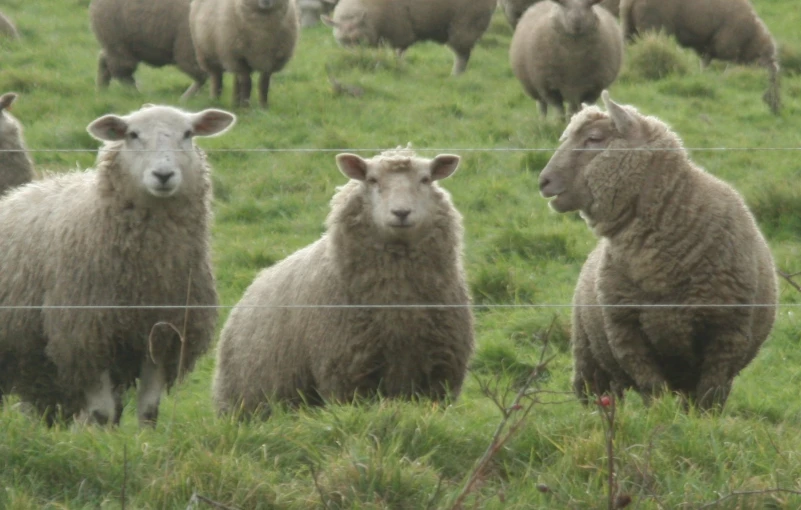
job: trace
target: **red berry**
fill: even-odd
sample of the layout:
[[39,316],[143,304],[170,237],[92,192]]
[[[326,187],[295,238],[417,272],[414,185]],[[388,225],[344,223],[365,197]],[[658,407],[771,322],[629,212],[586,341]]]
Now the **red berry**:
[[607,407],[611,405],[611,400],[609,396],[605,395],[598,400],[601,406]]

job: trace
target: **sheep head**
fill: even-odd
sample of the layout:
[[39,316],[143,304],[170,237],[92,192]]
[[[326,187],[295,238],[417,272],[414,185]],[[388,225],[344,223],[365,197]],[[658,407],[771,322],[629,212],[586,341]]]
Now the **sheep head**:
[[595,106],[589,106],[574,115],[560,139],[561,144],[540,174],[539,185],[542,196],[551,199],[550,207],[558,212],[579,211],[589,223],[608,221],[616,218],[637,197],[647,166],[641,164],[641,156],[634,157],[635,149],[640,150],[648,147],[653,122],[664,125],[656,119],[642,116],[634,107],[618,105],[611,100],[607,91],[603,91],[602,96],[606,108],[606,112]]
[[442,191],[435,182],[448,177],[456,171],[460,161],[459,156],[446,154],[439,155],[432,159],[427,159],[414,156],[410,149],[385,152],[373,158],[364,159],[354,154],[345,153],[337,155],[336,162],[341,172],[348,177],[362,183],[359,191],[363,197],[364,219],[369,218],[375,229],[385,241],[409,243],[434,222]]
[[560,15],[561,23],[566,33],[572,36],[580,36],[589,32],[598,24],[598,17],[593,11],[593,6],[602,0],[555,0],[561,6]]
[[137,187],[156,197],[169,197],[179,193],[183,186],[194,186],[201,180],[200,169],[205,168],[192,140],[196,136],[214,136],[224,132],[236,121],[233,114],[221,110],[209,109],[194,114],[166,106],[154,106],[150,105],[126,116],[105,115],[90,123],[86,130],[96,139],[107,142],[106,149],[118,151],[116,155],[117,167],[128,173],[127,178],[134,181]]

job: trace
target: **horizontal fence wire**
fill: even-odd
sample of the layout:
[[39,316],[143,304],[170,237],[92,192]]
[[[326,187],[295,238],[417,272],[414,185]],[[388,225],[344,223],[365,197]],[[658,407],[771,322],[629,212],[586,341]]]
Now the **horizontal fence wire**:
[[[396,148],[207,148],[202,149],[207,153],[324,153],[357,152],[367,152],[372,153],[398,149]],[[696,152],[755,151],[800,151],[801,147],[695,147],[657,148],[638,147],[634,148],[574,148],[573,151],[635,151],[668,152],[683,151]],[[456,147],[444,148],[423,148],[409,147],[416,152],[554,152],[559,148],[553,147],[520,148],[514,147],[474,148],[460,148]],[[24,151],[20,149],[0,149],[0,152],[59,153],[89,153],[98,152],[98,148],[91,149],[28,149]],[[191,149],[114,149],[118,152],[184,152]]]
[[801,307],[801,303],[757,304],[577,304],[555,303],[493,304],[341,304],[337,305],[315,304],[257,305],[0,305],[0,311],[7,310],[102,310],[125,309],[164,310],[221,309],[243,308],[254,309],[466,309],[511,309],[554,308],[602,308],[667,309],[675,308],[688,309],[749,308],[768,308],[789,307],[794,308]]

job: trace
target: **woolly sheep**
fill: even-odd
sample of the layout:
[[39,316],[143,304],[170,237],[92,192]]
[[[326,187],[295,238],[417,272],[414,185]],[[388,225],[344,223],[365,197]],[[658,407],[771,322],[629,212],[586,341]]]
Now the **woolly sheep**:
[[9,17],[0,12],[0,35],[4,36],[11,39],[19,39],[19,33],[16,27]]
[[155,67],[174,65],[194,79],[194,83],[181,95],[182,101],[194,95],[206,81],[207,76],[197,61],[190,33],[188,20],[190,0],[129,1],[125,0],[92,0],[89,8],[91,27],[102,48],[98,60],[97,86],[102,89],[107,88],[113,77],[124,84],[137,87],[133,75],[141,61]]
[[[137,412],[140,425],[156,423],[161,392],[172,385],[182,371],[190,370],[199,356],[207,350],[215,330],[217,297],[210,255],[211,181],[204,153],[193,144],[193,136],[211,136],[225,131],[236,119],[232,114],[217,109],[191,113],[165,106],[149,106],[125,116],[104,115],[87,126],[91,136],[106,142],[98,155],[96,169],[53,176],[16,189],[0,200],[0,251],[3,269],[0,273],[0,306],[29,307],[0,310],[0,393],[15,393],[53,421],[59,411],[67,418],[79,413],[95,423],[119,422],[122,391],[138,380]],[[185,343],[179,340],[176,330],[184,333]]]
[[401,54],[409,47],[418,41],[433,41],[448,46],[455,55],[452,75],[458,75],[465,71],[473,48],[489,26],[493,13],[497,6],[497,0],[340,0],[333,12],[333,18],[323,17],[324,22],[333,27],[336,40],[344,46],[363,44],[374,47],[383,41]]
[[[510,25],[515,28],[519,20],[527,9],[534,4],[543,0],[499,0],[499,4],[503,11]],[[620,0],[601,0],[599,5],[610,11],[613,15],[617,17],[619,13],[619,6]]]
[[336,3],[336,0],[296,0],[296,6],[299,16],[301,28],[307,28],[318,25],[322,15],[331,13]]
[[[326,400],[344,401],[377,393],[389,397],[425,396],[436,400],[459,394],[474,345],[473,321],[462,260],[462,220],[447,191],[434,182],[455,173],[460,160],[456,155],[440,155],[432,159],[420,158],[409,148],[386,151],[368,160],[352,154],[340,154],[335,158],[340,171],[352,180],[334,194],[324,237],[260,273],[233,310],[220,335],[212,396],[219,412],[269,412],[269,402],[322,404]],[[381,308],[397,304],[408,308]]]
[[[659,119],[642,115],[634,107],[615,104],[604,91],[605,112],[594,106],[586,108],[572,118],[561,139],[562,143],[538,178],[541,192],[556,212],[579,211],[600,241],[582,268],[574,296],[572,343],[574,362],[573,386],[577,395],[586,402],[588,391],[599,394],[634,388],[647,400],[666,387],[704,410],[723,408],[735,376],[754,358],[774,325],[777,285],[771,252],[744,200],[732,187],[691,162],[678,136]],[[648,304],[680,306],[636,308]],[[722,308],[717,304],[742,306]]]
[[294,0],[192,0],[190,12],[190,29],[200,64],[211,76],[211,93],[213,98],[219,98],[223,83],[223,73],[227,71],[235,74],[233,90],[233,105],[238,106],[248,106],[252,87],[251,72],[260,71],[259,90],[259,103],[262,108],[267,106],[271,75],[283,69],[293,55],[299,32],[299,24]]
[[779,76],[779,61],[777,45],[766,26],[756,13],[748,0],[708,0],[701,2],[694,0],[622,0],[620,8],[621,25],[626,38],[631,39],[638,34],[650,30],[661,30],[676,37],[678,44],[692,49],[700,55],[705,66],[713,59],[745,64],[753,64],[767,68],[769,76],[769,85],[762,98],[776,114],[781,108]]
[[34,176],[33,163],[28,153],[24,140],[22,124],[8,111],[17,98],[17,94],[10,92],[0,96],[0,195],[4,194],[7,190],[31,181]]
[[568,102],[570,115],[579,110],[582,103],[592,103],[597,100],[602,90],[614,82],[621,67],[623,56],[623,40],[617,21],[608,11],[596,6],[600,0],[557,0],[537,3],[526,11],[515,29],[510,48],[510,60],[513,71],[527,93],[538,102],[541,114],[545,118],[549,104],[556,108],[562,117],[565,113],[563,102]]

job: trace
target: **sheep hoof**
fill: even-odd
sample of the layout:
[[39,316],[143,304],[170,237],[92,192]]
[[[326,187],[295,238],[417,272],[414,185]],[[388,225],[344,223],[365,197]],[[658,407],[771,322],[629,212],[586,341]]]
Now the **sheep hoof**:
[[93,421],[99,425],[104,426],[108,424],[109,418],[106,414],[101,411],[96,410],[92,412],[92,417]]

